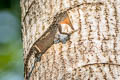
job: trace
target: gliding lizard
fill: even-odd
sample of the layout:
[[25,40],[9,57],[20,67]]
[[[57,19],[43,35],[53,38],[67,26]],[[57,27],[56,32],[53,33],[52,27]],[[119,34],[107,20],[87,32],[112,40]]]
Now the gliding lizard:
[[[52,23],[46,32],[34,43],[31,49],[32,50],[30,50],[25,62],[25,67],[24,71],[25,69],[26,79],[30,80],[29,79],[35,66],[36,62],[40,61],[41,59],[42,54],[44,54],[48,49],[50,47],[55,43],[57,42],[53,39],[55,39],[55,36],[58,30],[59,30],[60,33],[66,35],[67,35],[67,39],[64,40],[66,40],[65,43],[68,39],[69,41],[70,35],[74,32],[67,34],[68,33],[63,33],[61,30],[61,24],[67,24],[72,28],[70,29],[75,29],[73,28],[68,15],[67,12],[62,12],[64,13],[56,14],[55,16]],[[36,55],[35,56],[35,58],[34,65],[29,73],[28,72],[28,67],[27,69],[29,59],[32,54]]]

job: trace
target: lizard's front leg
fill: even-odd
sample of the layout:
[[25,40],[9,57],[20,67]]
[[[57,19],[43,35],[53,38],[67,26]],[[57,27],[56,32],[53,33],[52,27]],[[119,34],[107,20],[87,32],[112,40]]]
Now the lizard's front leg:
[[58,30],[55,36],[54,43],[56,44],[60,42],[62,42],[64,44],[70,39],[70,35],[72,35],[64,32],[62,32],[61,26],[62,25],[58,24]]
[[[66,17],[57,24],[58,26],[58,32],[55,36],[54,43],[57,43],[62,42],[63,44],[67,42],[70,38],[70,35],[76,31],[75,29],[74,31],[73,25],[72,25],[68,15],[67,14],[66,12]],[[62,31],[62,26],[63,28],[62,24],[67,24],[73,31],[69,33],[65,32]]]

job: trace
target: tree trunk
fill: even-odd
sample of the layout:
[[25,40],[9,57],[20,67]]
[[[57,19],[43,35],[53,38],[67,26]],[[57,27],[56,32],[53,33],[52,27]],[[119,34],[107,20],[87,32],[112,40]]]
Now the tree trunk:
[[[88,79],[95,80],[119,80],[120,78],[120,1],[118,0],[21,0],[22,22],[23,30],[22,28],[23,38],[24,55],[25,71],[25,80],[29,80],[27,79],[34,80],[90,80]],[[61,17],[61,13],[63,13],[66,12],[69,18],[69,24],[67,22],[63,21],[61,25],[62,29],[62,31],[69,34],[70,32],[70,39],[66,40],[63,44],[63,42],[52,43],[52,42],[49,45],[49,39],[52,41],[54,39],[52,34],[48,34],[51,36],[44,36],[44,34],[50,31],[50,33],[54,33],[54,24],[58,24]],[[41,58],[36,64],[34,63],[36,58],[35,54],[36,54],[34,49],[32,49],[37,43],[37,48],[39,45],[39,51],[37,52],[43,52]],[[46,38],[42,41],[42,38]],[[48,47],[50,48],[46,48],[46,46]],[[53,27],[50,26],[52,25]]]

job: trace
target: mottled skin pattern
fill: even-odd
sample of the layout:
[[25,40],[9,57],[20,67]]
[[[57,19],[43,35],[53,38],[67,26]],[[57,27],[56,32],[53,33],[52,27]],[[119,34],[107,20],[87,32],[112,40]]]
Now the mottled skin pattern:
[[[42,54],[43,54],[47,51],[49,47],[52,47],[50,46],[57,42],[57,43],[59,42],[55,41],[55,36],[58,30],[60,33],[61,34],[67,35],[66,39],[63,40],[65,41],[59,41],[63,43],[64,43],[68,40],[69,40],[70,35],[74,32],[67,34],[68,33],[63,33],[61,30],[61,26],[60,24],[61,20],[63,25],[64,20],[65,18],[65,23],[64,24],[67,22],[68,26],[70,22],[68,22],[70,21],[66,21],[66,17],[67,19],[68,20],[68,16],[66,10],[65,12],[58,14],[56,14],[53,20],[53,22],[45,33],[34,43],[25,61],[25,71],[26,79],[30,80],[29,79],[30,75],[31,75],[36,63],[37,62],[41,60],[41,58]],[[34,54],[36,58],[34,62],[34,66],[33,66],[31,71],[29,73],[27,69],[29,58]],[[73,28],[71,25],[70,27],[73,29]]]

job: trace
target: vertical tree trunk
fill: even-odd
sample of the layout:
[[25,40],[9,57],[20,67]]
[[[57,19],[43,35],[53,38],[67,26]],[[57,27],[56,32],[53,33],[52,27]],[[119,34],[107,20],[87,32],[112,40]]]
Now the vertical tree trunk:
[[[36,80],[90,80],[88,79],[95,80],[119,80],[120,78],[120,1],[118,0],[21,0],[22,22],[23,30],[22,28],[23,38],[24,53],[25,71],[25,79]],[[63,33],[64,32],[69,33],[73,31],[74,32],[70,35],[70,39],[65,42],[64,44],[61,42],[55,43],[57,44],[52,44],[43,54],[40,61],[36,63],[34,69],[32,70],[34,63],[35,59],[35,55],[31,50],[32,46],[37,44],[39,43],[35,42],[42,38],[40,37],[46,37],[42,34],[45,34],[49,29],[54,22],[55,17],[57,17],[56,21],[60,18],[59,14],[63,12],[66,12],[68,16],[71,23],[71,25],[65,24],[61,25]],[[41,49],[49,42],[49,40],[45,39],[43,39],[48,41],[38,41],[42,44]],[[73,30],[69,27],[72,26]],[[28,77],[27,75],[29,75],[29,79]]]

